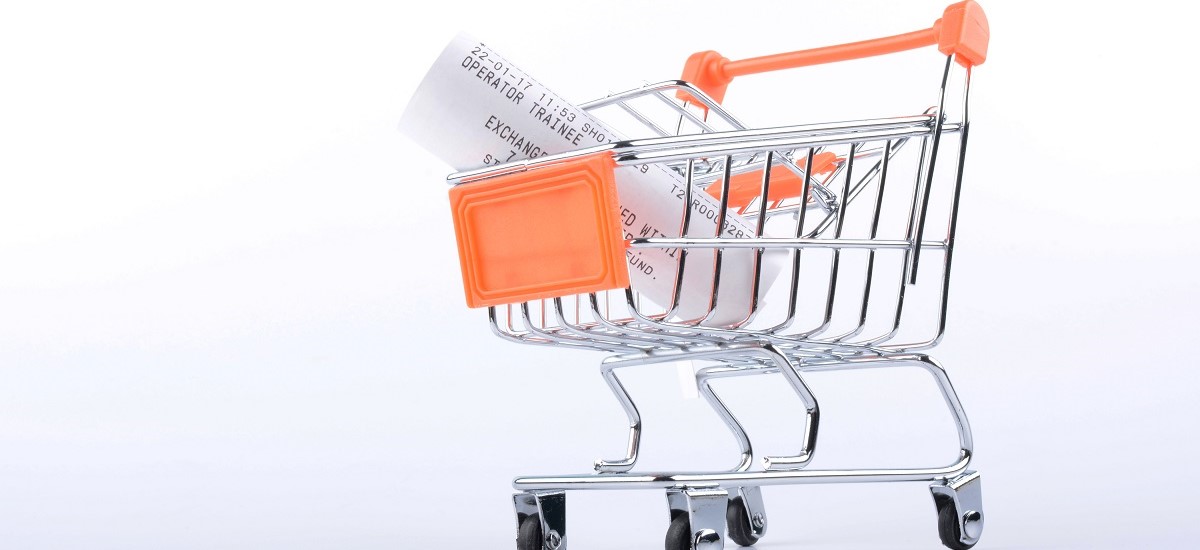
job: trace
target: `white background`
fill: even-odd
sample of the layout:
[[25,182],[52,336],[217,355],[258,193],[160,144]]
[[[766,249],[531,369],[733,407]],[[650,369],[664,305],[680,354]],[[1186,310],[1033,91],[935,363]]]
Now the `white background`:
[[[917,30],[940,16],[943,2],[859,0],[805,4],[608,2],[580,8],[550,3],[432,3],[417,10],[394,3],[6,3],[0,11],[0,548],[507,548],[511,543],[510,479],[515,474],[585,471],[596,456],[620,454],[624,419],[595,371],[599,355],[509,345],[489,335],[482,313],[464,308],[441,164],[395,131],[407,98],[444,44],[460,29],[475,35],[568,98],[587,99],[677,75],[688,53],[709,48],[739,58]],[[980,548],[1154,548],[1191,546],[1196,535],[1195,466],[1197,286],[1197,194],[1194,14],[1164,1],[1107,7],[993,0],[985,4],[994,34],[988,62],[975,72],[972,135],[947,338],[934,354],[947,364],[975,428],[988,522]],[[921,378],[850,376],[813,379],[824,410],[822,465],[912,465],[945,459],[954,444],[934,393]],[[759,548],[936,548],[932,500],[921,484],[768,488],[770,532]],[[934,102],[928,71],[819,69],[739,80],[728,95],[728,106],[755,125],[911,113]],[[701,401],[682,400],[670,368],[650,368],[629,377],[647,420],[646,464],[650,468],[726,466],[733,443]],[[660,492],[572,494],[569,504],[572,548],[660,548],[667,515]],[[786,446],[795,405],[775,380],[731,389],[750,424]],[[929,99],[893,107],[899,83],[927,86]],[[936,67],[937,55],[902,57]]]

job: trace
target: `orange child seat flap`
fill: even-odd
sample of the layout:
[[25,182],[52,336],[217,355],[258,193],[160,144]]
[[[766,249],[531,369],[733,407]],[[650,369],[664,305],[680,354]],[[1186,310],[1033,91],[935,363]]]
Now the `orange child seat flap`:
[[449,191],[466,299],[469,307],[482,307],[628,287],[629,282],[614,174],[615,164],[608,153],[598,153],[559,164],[455,186]]
[[[754,171],[730,176],[728,207],[742,211],[761,195],[762,171]],[[776,202],[800,196],[803,192],[803,178],[799,177],[786,166],[777,165],[772,167],[769,181],[768,202]],[[813,159],[812,172],[814,176],[832,172],[840,160],[833,152],[826,151],[815,155]],[[718,179],[704,190],[716,200],[721,200],[723,179]],[[804,166],[803,162],[798,166]]]

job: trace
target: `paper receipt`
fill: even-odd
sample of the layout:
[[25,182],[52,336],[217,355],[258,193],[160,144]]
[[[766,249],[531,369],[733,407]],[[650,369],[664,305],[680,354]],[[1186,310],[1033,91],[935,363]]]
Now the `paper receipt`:
[[[404,134],[459,171],[581,149],[624,139],[652,136],[617,136],[600,121],[566,101],[489,48],[466,35],[459,35],[447,46],[426,75],[405,110],[399,127]],[[662,165],[617,167],[615,174],[625,238],[680,236],[687,180]],[[725,325],[743,320],[749,314],[755,252],[750,249],[728,249],[724,254],[716,308],[705,325]],[[632,288],[662,307],[671,305],[680,253],[680,249],[630,249],[627,254]],[[694,248],[688,254],[676,317],[685,320],[697,319],[708,312],[712,298],[715,252]],[[692,218],[687,237],[714,237],[719,203],[703,192],[692,193]],[[736,238],[753,236],[753,228],[730,211],[720,236]],[[778,261],[763,262],[763,285],[772,280],[779,270]]]

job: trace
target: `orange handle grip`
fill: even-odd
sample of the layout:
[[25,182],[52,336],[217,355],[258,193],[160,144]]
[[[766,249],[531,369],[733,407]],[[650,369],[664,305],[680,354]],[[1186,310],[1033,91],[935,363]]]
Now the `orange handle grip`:
[[[943,16],[929,28],[895,36],[735,61],[730,60],[713,51],[699,52],[690,56],[685,65],[682,79],[695,85],[719,103],[723,100],[727,87],[735,77],[778,70],[878,56],[934,45],[945,55],[954,55],[957,62],[966,67],[982,64],[986,58],[989,36],[988,22],[982,8],[974,0],[965,0],[946,7]],[[685,92],[680,92],[679,97],[685,100],[690,99]]]

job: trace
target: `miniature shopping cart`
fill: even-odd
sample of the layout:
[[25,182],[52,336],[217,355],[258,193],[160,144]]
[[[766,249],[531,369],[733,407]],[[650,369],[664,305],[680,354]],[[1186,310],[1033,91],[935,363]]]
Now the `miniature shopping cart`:
[[[691,56],[682,79],[647,86],[582,105],[593,116],[613,109],[640,124],[645,135],[604,146],[453,174],[451,197],[469,305],[487,306],[492,332],[513,342],[601,351],[609,354],[600,372],[629,417],[629,440],[623,458],[597,461],[593,474],[518,477],[514,481],[518,549],[563,550],[566,546],[565,491],[574,490],[660,489],[666,491],[670,514],[666,549],[722,549],[727,538],[744,547],[763,538],[768,524],[760,487],[785,484],[919,481],[931,483],[941,542],[952,549],[970,549],[979,539],[984,522],[979,473],[968,470],[974,444],[965,413],[943,367],[922,352],[938,344],[945,328],[949,279],[968,131],[967,100],[971,68],[985,61],[989,27],[980,6],[969,0],[951,5],[931,28],[897,36],[736,62],[709,51]],[[955,422],[960,451],[948,464],[922,468],[807,469],[815,453],[820,415],[817,399],[804,379],[811,372],[900,368],[920,368],[931,375]],[[756,129],[748,129],[719,105],[734,76],[888,54],[934,45],[944,55],[936,106],[900,117]],[[680,361],[698,361],[697,388],[734,435],[740,451],[730,470],[693,473],[635,473],[643,425],[637,408],[616,374],[621,368]],[[765,456],[757,467],[749,435],[713,387],[722,379],[748,376],[781,376],[804,404],[796,450]],[[624,233],[613,173],[654,166],[673,172],[684,184],[677,235],[629,236]],[[650,249],[668,252],[677,266],[673,299],[653,303],[630,284],[628,252]],[[753,272],[744,316],[733,322],[711,322],[722,295],[722,265],[736,261]],[[679,304],[688,270],[712,274],[707,314],[683,316]],[[691,206],[700,193],[720,201],[714,232],[699,235]],[[720,231],[736,215],[753,227],[752,235],[731,236]],[[669,123],[653,119],[643,102],[667,107]]]

